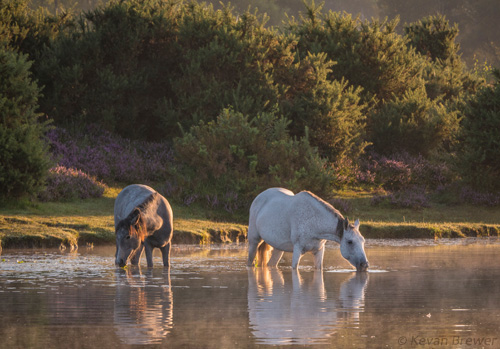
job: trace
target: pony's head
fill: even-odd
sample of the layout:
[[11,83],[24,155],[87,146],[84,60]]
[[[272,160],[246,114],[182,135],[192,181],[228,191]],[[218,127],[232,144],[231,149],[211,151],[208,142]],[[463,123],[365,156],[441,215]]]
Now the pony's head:
[[117,246],[115,264],[121,267],[125,266],[130,258],[132,258],[143,242],[146,234],[146,229],[140,209],[135,208],[126,218],[119,222],[116,228],[116,248]]
[[364,244],[365,240],[359,231],[359,227],[360,225],[359,220],[356,220],[354,224],[349,223],[348,219],[345,219],[339,232],[340,238],[340,250],[343,257],[347,260],[359,271],[366,271],[369,265],[364,249]]

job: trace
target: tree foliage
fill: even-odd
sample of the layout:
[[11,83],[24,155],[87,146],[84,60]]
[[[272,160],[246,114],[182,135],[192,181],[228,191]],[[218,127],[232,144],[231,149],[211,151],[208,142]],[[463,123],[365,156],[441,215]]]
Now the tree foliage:
[[[31,110],[36,121],[36,105],[60,126],[79,131],[92,124],[103,130],[128,139],[175,143],[180,166],[178,179],[212,175],[206,182],[215,187],[220,186],[219,178],[233,190],[243,194],[242,188],[260,188],[261,183],[282,183],[292,186],[312,186],[301,174],[316,178],[320,191],[332,179],[323,169],[335,167],[335,178],[347,183],[356,181],[355,171],[366,149],[388,158],[402,152],[432,160],[438,154],[454,151],[457,139],[464,141],[467,133],[485,120],[469,115],[475,103],[488,109],[477,89],[485,83],[468,71],[461,57],[457,40],[459,30],[442,15],[430,16],[404,26],[404,35],[397,33],[398,18],[370,21],[344,13],[323,10],[322,6],[307,5],[300,19],[291,18],[280,30],[266,26],[266,17],[250,9],[237,15],[230,6],[215,7],[194,2],[150,0],[114,0],[86,12],[75,13],[63,12],[53,15],[43,10],[30,10],[23,0],[7,0],[0,4],[0,45],[17,57],[16,64],[30,70],[42,89],[26,87],[22,92],[27,96],[35,96],[36,102],[19,99],[25,110]],[[262,143],[281,156],[277,158],[261,155]],[[277,131],[276,126],[281,130],[280,136],[270,141],[268,130]],[[311,166],[296,160],[299,155],[317,165]],[[281,159],[287,159],[291,172],[287,172]],[[468,142],[482,149],[472,136]],[[270,8],[278,4],[277,0],[267,4]],[[289,157],[295,146],[299,153]],[[231,176],[219,173],[223,167]],[[464,110],[468,113],[460,125]],[[192,187],[191,192],[204,190]]]
[[352,86],[362,86],[364,101],[369,102],[374,98],[377,104],[384,100],[390,99],[394,94],[400,96],[408,90],[421,86],[420,74],[422,67],[422,60],[413,49],[407,47],[406,39],[394,32],[399,20],[383,21],[374,20],[371,22],[353,17],[349,14],[331,11],[323,15],[321,7],[314,7],[314,4],[308,7],[300,22],[295,20],[289,22],[288,31],[298,37],[298,53],[304,58],[308,52],[317,53],[324,52],[335,64],[332,68],[331,77],[338,79],[345,78]]
[[460,162],[466,180],[470,183],[479,188],[483,188],[491,190],[500,190],[500,184],[498,180],[500,173],[500,71],[496,69],[495,74],[496,83],[492,86],[488,86],[483,88],[473,97],[469,101],[465,110],[464,117],[462,122],[460,147],[461,151]]
[[0,201],[30,196],[35,196],[42,187],[49,167],[48,149],[42,139],[47,126],[43,123],[39,122],[40,114],[36,112],[38,105],[39,88],[32,79],[29,70],[31,63],[27,61],[26,56],[0,46]]
[[409,91],[401,97],[397,97],[385,103],[373,118],[372,123],[372,138],[376,151],[381,154],[395,154],[401,152],[405,152],[416,156],[420,154],[427,157],[437,150],[443,150],[443,147],[452,143],[459,127],[459,115],[457,111],[450,111],[447,107],[428,98],[424,88]]

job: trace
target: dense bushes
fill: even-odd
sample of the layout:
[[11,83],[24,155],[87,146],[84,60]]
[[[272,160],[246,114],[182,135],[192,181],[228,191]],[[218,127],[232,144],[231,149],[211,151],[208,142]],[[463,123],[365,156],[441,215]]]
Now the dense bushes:
[[442,104],[431,101],[425,93],[425,89],[409,90],[401,97],[396,97],[384,104],[371,120],[371,138],[378,153],[390,155],[399,152],[405,152],[417,155],[421,154],[427,156],[444,146],[452,144],[459,127],[459,116],[457,111],[451,111]]
[[303,57],[309,52],[318,53],[323,52],[336,63],[332,68],[332,77],[337,79],[344,78],[352,85],[363,87],[363,99],[367,102],[373,102],[372,97],[377,104],[395,95],[399,96],[408,90],[421,86],[422,82],[419,75],[422,69],[422,58],[406,46],[406,39],[399,35],[395,31],[398,20],[386,21],[382,22],[375,20],[371,22],[336,12],[321,13],[321,8],[308,7],[306,14],[300,22],[292,21],[289,25],[288,31],[298,37],[298,53]]
[[278,108],[280,114],[291,121],[290,129],[292,134],[300,137],[305,136],[308,127],[311,143],[332,160],[347,156],[357,157],[364,149],[364,105],[360,102],[359,89],[346,86],[346,82],[328,79],[332,64],[324,54],[320,53],[297,59],[295,38],[264,28],[263,20],[249,12],[237,17],[227,8],[218,11],[195,3],[179,3],[132,0],[112,3],[82,15],[63,31],[39,54],[41,58],[36,67],[37,76],[45,87],[45,97],[41,103],[43,110],[63,126],[96,123],[108,130],[129,138],[158,140],[174,138],[200,121],[209,122],[228,106],[251,117]]
[[0,45],[0,201],[30,196],[35,196],[42,187],[50,165],[46,146],[42,138],[47,127],[47,123],[39,122],[40,114],[36,112],[38,106],[39,88],[32,78],[29,69],[31,64],[27,61],[27,57],[4,48]]
[[[449,144],[455,138],[458,128],[458,111],[455,104],[445,102],[450,98],[456,97],[466,89],[470,90],[474,84],[464,72],[454,45],[455,31],[447,31],[444,18],[431,18],[435,31],[429,29],[428,20],[407,26],[407,37],[400,36],[394,31],[398,20],[386,21],[362,21],[349,15],[332,12],[323,15],[319,8],[310,7],[301,22],[294,21],[289,24],[288,31],[298,37],[298,53],[303,56],[308,52],[324,53],[336,63],[331,68],[330,79],[344,78],[350,85],[363,88],[360,92],[361,100],[365,102],[366,128],[364,139],[372,143],[372,150],[387,155],[400,151],[428,155]],[[433,45],[429,48],[436,57],[427,60],[427,45]],[[413,46],[416,46],[421,54],[417,53]],[[447,68],[451,65],[451,71]]]
[[[455,158],[469,184],[496,189],[495,138],[487,129],[496,129],[496,86],[477,91],[482,81],[466,71],[455,42],[459,30],[441,16],[429,17],[405,26],[403,36],[396,32],[397,20],[369,21],[334,12],[322,13],[320,7],[309,6],[300,20],[291,19],[280,31],[264,26],[264,18],[255,13],[247,12],[237,15],[226,5],[217,10],[194,2],[147,0],[113,1],[86,13],[50,15],[42,11],[30,12],[22,0],[10,0],[0,5],[0,44],[20,53],[16,64],[29,68],[25,54],[34,62],[31,69],[40,86],[44,86],[43,97],[35,90],[35,103],[24,101],[33,115],[37,102],[58,127],[87,131],[81,138],[76,131],[66,134],[59,128],[49,133],[51,148],[61,166],[78,169],[105,181],[166,181],[164,190],[178,194],[187,204],[203,198],[211,206],[224,205],[230,210],[262,188],[272,185],[281,185],[327,193],[332,186],[363,185],[398,191],[409,186],[427,191],[438,188],[432,181],[416,180],[415,161],[439,172],[437,162]],[[39,161],[38,169],[28,170],[40,181],[29,186],[41,186],[48,166]],[[35,123],[39,129],[28,137],[38,143],[45,126]],[[15,132],[1,131],[2,140],[6,145]],[[474,165],[481,169],[481,177],[473,181]],[[14,152],[2,147],[3,156],[11,156]],[[27,87],[24,91],[28,96],[34,92]],[[42,154],[45,150],[42,146],[35,148]]]
[[235,193],[242,201],[247,202],[264,189],[275,186],[282,186],[295,190],[308,189],[319,194],[327,194],[331,191],[332,175],[325,162],[310,145],[306,138],[297,139],[290,137],[287,131],[288,121],[271,113],[262,113],[252,120],[240,113],[226,108],[215,121],[195,126],[181,138],[176,139],[175,146],[177,161],[180,165],[177,175],[177,188],[183,191],[182,196],[195,194],[201,198],[212,198],[218,194]]
[[500,190],[500,104],[500,71],[496,69],[495,73],[496,83],[492,86],[485,87],[472,97],[466,107],[462,123],[460,143],[460,163],[465,179],[471,184],[477,188],[483,188],[489,190]]

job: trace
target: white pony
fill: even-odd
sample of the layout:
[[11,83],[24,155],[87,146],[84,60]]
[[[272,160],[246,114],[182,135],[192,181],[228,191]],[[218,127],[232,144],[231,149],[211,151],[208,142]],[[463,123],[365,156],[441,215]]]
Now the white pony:
[[[359,219],[353,225],[328,203],[308,191],[303,191],[295,195],[289,190],[282,188],[270,188],[259,194],[254,200],[250,208],[248,235],[249,248],[248,255],[248,267],[253,266],[257,251],[260,266],[276,267],[284,252],[293,252],[292,263],[292,268],[296,269],[303,254],[309,251],[314,254],[315,269],[322,269],[326,239],[339,243],[342,256],[352,264],[359,271],[367,271],[368,263],[364,249],[364,239],[359,230]],[[271,249],[272,251],[271,257],[268,256]]]

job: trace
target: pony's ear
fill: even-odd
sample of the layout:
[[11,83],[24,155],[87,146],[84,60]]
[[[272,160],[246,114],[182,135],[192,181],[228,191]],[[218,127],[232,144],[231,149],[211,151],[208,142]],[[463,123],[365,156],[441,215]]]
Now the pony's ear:
[[141,213],[139,209],[135,208],[131,213],[129,216],[130,218],[130,224],[135,226],[136,225],[138,224],[140,217]]
[[347,230],[349,226],[349,221],[347,217],[344,221],[344,230]]
[[356,219],[355,224],[354,222],[354,226],[357,230],[359,228],[360,224],[359,219]]

